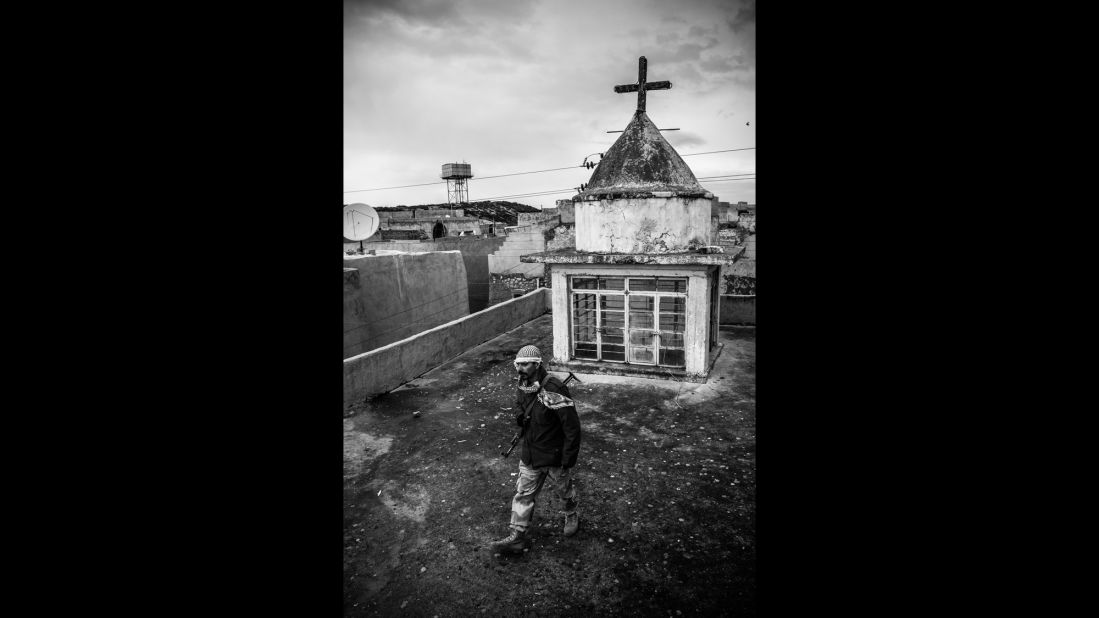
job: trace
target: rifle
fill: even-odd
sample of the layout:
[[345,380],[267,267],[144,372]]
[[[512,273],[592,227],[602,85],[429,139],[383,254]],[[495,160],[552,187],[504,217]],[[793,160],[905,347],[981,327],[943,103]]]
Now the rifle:
[[[500,454],[506,459],[513,451],[522,437],[529,422],[530,418],[530,412],[537,397],[537,392],[534,398],[532,398],[529,406],[525,408],[524,421],[520,429],[512,439],[509,448]],[[570,371],[568,376],[562,383],[567,386],[570,381],[575,381],[578,383],[583,383]],[[540,385],[539,393],[544,386]]]

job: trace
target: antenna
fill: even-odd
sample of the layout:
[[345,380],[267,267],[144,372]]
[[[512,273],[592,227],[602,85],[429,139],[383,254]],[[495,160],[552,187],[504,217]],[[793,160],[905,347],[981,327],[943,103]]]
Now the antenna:
[[343,206],[343,237],[352,241],[360,241],[360,250],[362,250],[362,241],[369,238],[377,232],[381,220],[374,208],[364,203],[356,203]]

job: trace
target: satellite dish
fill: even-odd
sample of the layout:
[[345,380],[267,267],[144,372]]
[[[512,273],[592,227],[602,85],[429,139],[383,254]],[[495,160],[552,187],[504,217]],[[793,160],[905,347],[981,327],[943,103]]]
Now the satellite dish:
[[379,227],[380,219],[375,209],[365,203],[355,203],[343,207],[344,218],[343,227],[343,235],[346,239],[354,241],[361,241],[369,238],[376,233]]

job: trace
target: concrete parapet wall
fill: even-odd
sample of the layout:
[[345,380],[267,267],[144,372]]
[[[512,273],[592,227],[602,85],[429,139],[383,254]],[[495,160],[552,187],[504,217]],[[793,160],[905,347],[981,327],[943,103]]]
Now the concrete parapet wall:
[[755,248],[756,240],[756,235],[753,233],[746,238],[745,243],[745,251],[744,256],[745,258],[756,259],[756,252]]
[[348,405],[373,395],[389,391],[443,363],[482,343],[546,313],[549,305],[548,289],[540,288],[528,294],[447,323],[385,346],[344,360],[344,406]]
[[721,303],[720,310],[720,324],[724,325],[745,324],[756,325],[755,310],[755,296],[721,295],[720,298]]
[[469,313],[465,268],[461,254],[456,251],[443,252],[356,256],[344,258],[344,356],[349,357],[400,340],[425,329],[454,320]]
[[[466,236],[468,237],[448,237],[427,241],[389,241],[381,243],[364,243],[364,249],[387,250],[395,250],[411,252],[448,251],[460,251],[464,263],[468,288],[469,314],[481,310],[490,305],[490,273],[488,256],[498,250],[505,243],[506,237]],[[354,248],[359,249],[356,242]]]

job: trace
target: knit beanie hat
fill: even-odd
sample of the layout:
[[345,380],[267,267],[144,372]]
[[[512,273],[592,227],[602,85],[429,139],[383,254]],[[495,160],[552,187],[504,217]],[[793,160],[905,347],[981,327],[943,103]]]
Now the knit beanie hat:
[[520,349],[515,359],[514,363],[535,362],[542,362],[541,353],[538,348],[532,345],[528,345]]

